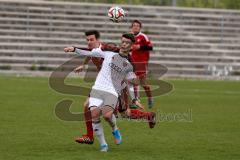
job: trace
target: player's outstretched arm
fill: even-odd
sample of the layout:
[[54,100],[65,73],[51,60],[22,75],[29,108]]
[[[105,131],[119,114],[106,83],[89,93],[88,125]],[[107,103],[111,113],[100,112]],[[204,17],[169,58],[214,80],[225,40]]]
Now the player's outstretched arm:
[[102,50],[100,49],[94,49],[91,51],[89,51],[77,48],[78,47],[68,47],[64,48],[64,51],[67,52],[74,52],[79,55],[83,55],[93,57],[100,57],[104,58],[104,54]]
[[136,105],[140,108],[140,109],[145,110],[145,107],[138,101],[140,100],[137,100],[133,103]]
[[75,51],[75,47],[65,47],[64,50],[66,52],[74,52]]
[[132,103],[133,104],[139,107],[139,108],[144,110],[145,107],[141,104],[138,98],[139,97],[136,97],[134,93],[134,89],[133,85],[134,84],[128,83],[127,88],[128,88],[128,92],[130,96]]
[[71,46],[73,47],[68,47],[64,48],[64,51],[67,52],[75,52],[77,54],[89,56],[92,56],[92,52],[86,50],[80,49],[76,47],[75,47]]

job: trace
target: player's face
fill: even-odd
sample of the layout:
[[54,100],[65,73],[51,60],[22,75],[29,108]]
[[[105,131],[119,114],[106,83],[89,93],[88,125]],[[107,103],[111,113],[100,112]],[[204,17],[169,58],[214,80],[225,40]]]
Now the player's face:
[[140,32],[141,28],[139,23],[133,23],[132,28],[131,28],[133,33],[136,34]]
[[98,39],[96,39],[95,35],[88,35],[90,36],[86,36],[86,38],[87,44],[89,49],[91,49],[99,47],[99,43]]
[[121,42],[120,49],[122,52],[126,52],[126,53],[130,52],[132,44],[132,41],[131,40],[124,37],[122,37]]

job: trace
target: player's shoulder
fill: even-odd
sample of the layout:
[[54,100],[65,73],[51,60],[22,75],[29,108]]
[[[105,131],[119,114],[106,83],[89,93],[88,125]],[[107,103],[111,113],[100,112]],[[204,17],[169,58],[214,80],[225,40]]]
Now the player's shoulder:
[[147,41],[149,41],[149,39],[147,35],[141,32],[139,33],[139,37],[143,38]]
[[102,50],[102,49],[103,48],[100,47],[92,49],[92,52],[100,52],[107,56],[109,56],[113,55],[118,54],[117,52],[109,51]]
[[115,56],[119,54],[116,52],[108,51],[104,51],[105,57],[115,57]]
[[109,55],[113,55],[112,56],[120,54],[117,52],[109,51],[105,51],[103,52]]

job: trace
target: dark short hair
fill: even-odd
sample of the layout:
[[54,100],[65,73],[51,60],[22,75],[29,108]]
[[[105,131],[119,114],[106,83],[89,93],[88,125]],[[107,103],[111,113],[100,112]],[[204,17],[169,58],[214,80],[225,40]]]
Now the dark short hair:
[[142,24],[140,20],[134,20],[131,25],[132,28],[134,23],[138,23],[140,26],[141,29],[142,25]]
[[129,33],[125,33],[121,36],[128,39],[129,39],[134,43],[135,42],[135,38],[133,34]]
[[85,36],[95,35],[96,39],[99,39],[100,37],[100,33],[96,30],[89,30],[85,32]]

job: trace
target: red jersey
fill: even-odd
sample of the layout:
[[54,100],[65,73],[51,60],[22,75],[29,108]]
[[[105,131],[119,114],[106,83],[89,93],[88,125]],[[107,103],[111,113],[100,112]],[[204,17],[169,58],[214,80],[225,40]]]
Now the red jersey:
[[[141,49],[141,48],[137,50],[133,50],[131,56],[133,61],[136,62],[145,62],[147,63],[149,59],[150,55],[149,50]],[[136,45],[140,45],[140,47],[144,47],[142,46],[148,47],[152,47],[152,44],[148,37],[144,34],[144,33],[140,32],[135,36],[135,42],[134,44]]]
[[98,71],[100,71],[102,65],[103,59],[104,58],[96,57],[91,57],[91,59],[94,64],[97,68]]

